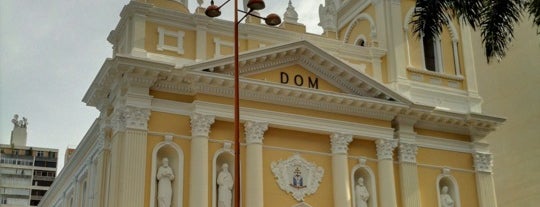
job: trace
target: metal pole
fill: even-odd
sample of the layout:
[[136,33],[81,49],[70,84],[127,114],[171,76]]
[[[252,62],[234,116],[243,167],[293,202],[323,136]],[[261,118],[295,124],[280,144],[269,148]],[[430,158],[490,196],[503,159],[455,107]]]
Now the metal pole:
[[234,70],[235,68],[234,75],[234,134],[235,142],[234,147],[235,157],[234,187],[234,207],[240,207],[240,145],[240,127],[239,104],[239,53],[238,28],[239,24],[238,19],[238,1],[234,0]]

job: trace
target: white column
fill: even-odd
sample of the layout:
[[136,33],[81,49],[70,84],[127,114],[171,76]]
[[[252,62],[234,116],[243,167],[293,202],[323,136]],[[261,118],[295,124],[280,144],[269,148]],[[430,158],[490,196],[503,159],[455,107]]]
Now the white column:
[[349,172],[347,156],[348,145],[352,140],[352,135],[337,133],[331,135],[332,164],[333,186],[334,207],[350,207],[352,202],[351,203],[351,198],[349,178]]
[[209,191],[208,187],[209,183],[208,178],[208,167],[209,163],[208,158],[208,142],[211,125],[215,122],[215,117],[212,115],[206,115],[195,113],[191,114],[191,123],[192,133],[190,163],[190,178],[191,180],[189,190],[189,207],[208,207],[208,195]]
[[480,207],[497,207],[496,197],[493,178],[492,173],[492,155],[488,153],[478,153],[478,152],[473,155],[474,157],[474,164],[476,172],[477,193]]
[[394,119],[393,124],[396,130],[395,137],[399,139],[399,167],[401,195],[402,207],[420,207],[420,195],[417,164],[416,159],[417,150],[416,139],[417,134],[414,130],[414,126],[418,119],[417,117],[400,115]]
[[418,175],[417,162],[416,163],[417,146],[416,144],[400,143],[399,148],[399,159],[400,177],[402,205],[404,207],[420,207],[420,195]]
[[245,131],[247,147],[246,148],[246,184],[245,199],[247,207],[263,207],[264,202],[263,201],[263,164],[262,166],[263,161],[262,144],[263,138],[265,132],[268,128],[268,123],[260,122],[256,122],[248,121],[245,125]]
[[116,186],[111,194],[111,200],[115,206],[144,206],[144,200],[145,191],[146,165],[147,131],[147,125],[150,115],[150,109],[131,106],[122,106],[115,109],[115,114],[113,119],[114,125],[114,134],[115,144],[112,149],[115,155],[115,165],[112,167],[118,169],[114,171],[115,174],[111,184]]
[[394,176],[393,159],[392,160],[394,147],[397,147],[397,140],[393,140],[379,139],[376,143],[378,162],[378,174],[380,194],[380,207],[397,207],[396,189]]

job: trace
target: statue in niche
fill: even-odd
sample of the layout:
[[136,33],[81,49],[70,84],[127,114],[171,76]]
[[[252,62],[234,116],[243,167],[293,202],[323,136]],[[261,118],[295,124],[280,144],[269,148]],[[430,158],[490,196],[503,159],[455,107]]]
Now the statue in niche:
[[222,171],[218,173],[217,182],[216,180],[218,187],[218,199],[217,206],[220,207],[231,207],[232,203],[233,178],[231,174],[228,169],[228,164],[224,163],[221,168],[222,168]]
[[159,168],[156,177],[158,181],[158,188],[157,195],[158,207],[171,207],[172,195],[172,182],[174,179],[174,174],[171,167],[170,167],[168,163],[169,163],[168,158],[163,158],[162,160],[162,164]]
[[443,186],[441,190],[440,198],[441,206],[442,207],[454,207],[454,201],[451,196],[450,196],[448,192],[448,188],[447,186]]
[[370,196],[368,191],[364,184],[364,180],[363,177],[359,177],[355,186],[355,197],[356,207],[368,207],[367,202]]

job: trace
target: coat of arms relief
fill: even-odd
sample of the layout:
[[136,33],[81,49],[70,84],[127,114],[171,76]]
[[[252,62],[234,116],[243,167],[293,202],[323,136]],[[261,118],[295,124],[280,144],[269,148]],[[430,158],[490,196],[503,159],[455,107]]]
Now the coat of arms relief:
[[303,201],[304,197],[315,193],[317,190],[322,179],[324,173],[324,169],[314,164],[307,161],[298,154],[296,154],[286,160],[282,160],[272,163],[271,166],[272,171],[280,188],[290,194],[298,201]]

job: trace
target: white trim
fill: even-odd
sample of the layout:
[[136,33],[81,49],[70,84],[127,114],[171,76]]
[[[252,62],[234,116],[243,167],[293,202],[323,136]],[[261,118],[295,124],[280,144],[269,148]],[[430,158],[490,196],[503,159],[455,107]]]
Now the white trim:
[[151,180],[150,207],[155,207],[156,199],[155,201],[156,195],[156,179],[155,179],[157,171],[157,166],[160,162],[157,158],[157,154],[160,149],[166,146],[168,146],[172,148],[176,151],[178,160],[177,167],[175,174],[175,178],[174,187],[176,187],[176,191],[173,195],[173,202],[176,196],[176,207],[183,207],[183,196],[184,188],[183,181],[184,175],[183,177],[184,165],[184,154],[182,149],[175,143],[172,140],[173,137],[167,134],[165,140],[159,143],[153,148],[152,155],[152,168],[150,180]]
[[[166,30],[166,29],[162,27],[158,27],[158,42],[157,47],[156,45],[158,51],[164,51],[164,50],[176,52],[179,54],[184,54],[184,37],[185,33],[182,31],[176,31]],[[177,38],[177,44],[176,46],[166,45],[165,42],[165,37],[168,36],[176,38]]]
[[221,48],[222,46],[227,47],[229,47],[233,49],[234,50],[234,42],[224,41],[219,38],[214,38],[215,49],[214,52],[214,58],[218,58],[223,56],[225,55],[221,53]]
[[376,25],[374,20],[370,15],[365,13],[362,13],[356,17],[351,23],[347,29],[343,40],[344,43],[347,43],[350,37],[351,33],[354,28],[360,21],[365,20],[369,22],[370,26],[370,37],[372,40],[372,41],[376,39],[377,38],[377,34]]
[[[241,107],[241,120],[247,120],[261,122],[268,122],[270,126],[286,129],[290,129],[315,133],[330,134],[335,131],[339,131],[346,134],[350,134],[354,136],[364,137],[369,140],[384,139],[393,139],[393,128],[387,127],[383,127],[329,119],[286,113],[272,111]],[[195,106],[194,113],[212,114],[216,116],[216,119],[232,120],[233,116],[232,111],[233,106],[200,101],[194,101]]]

